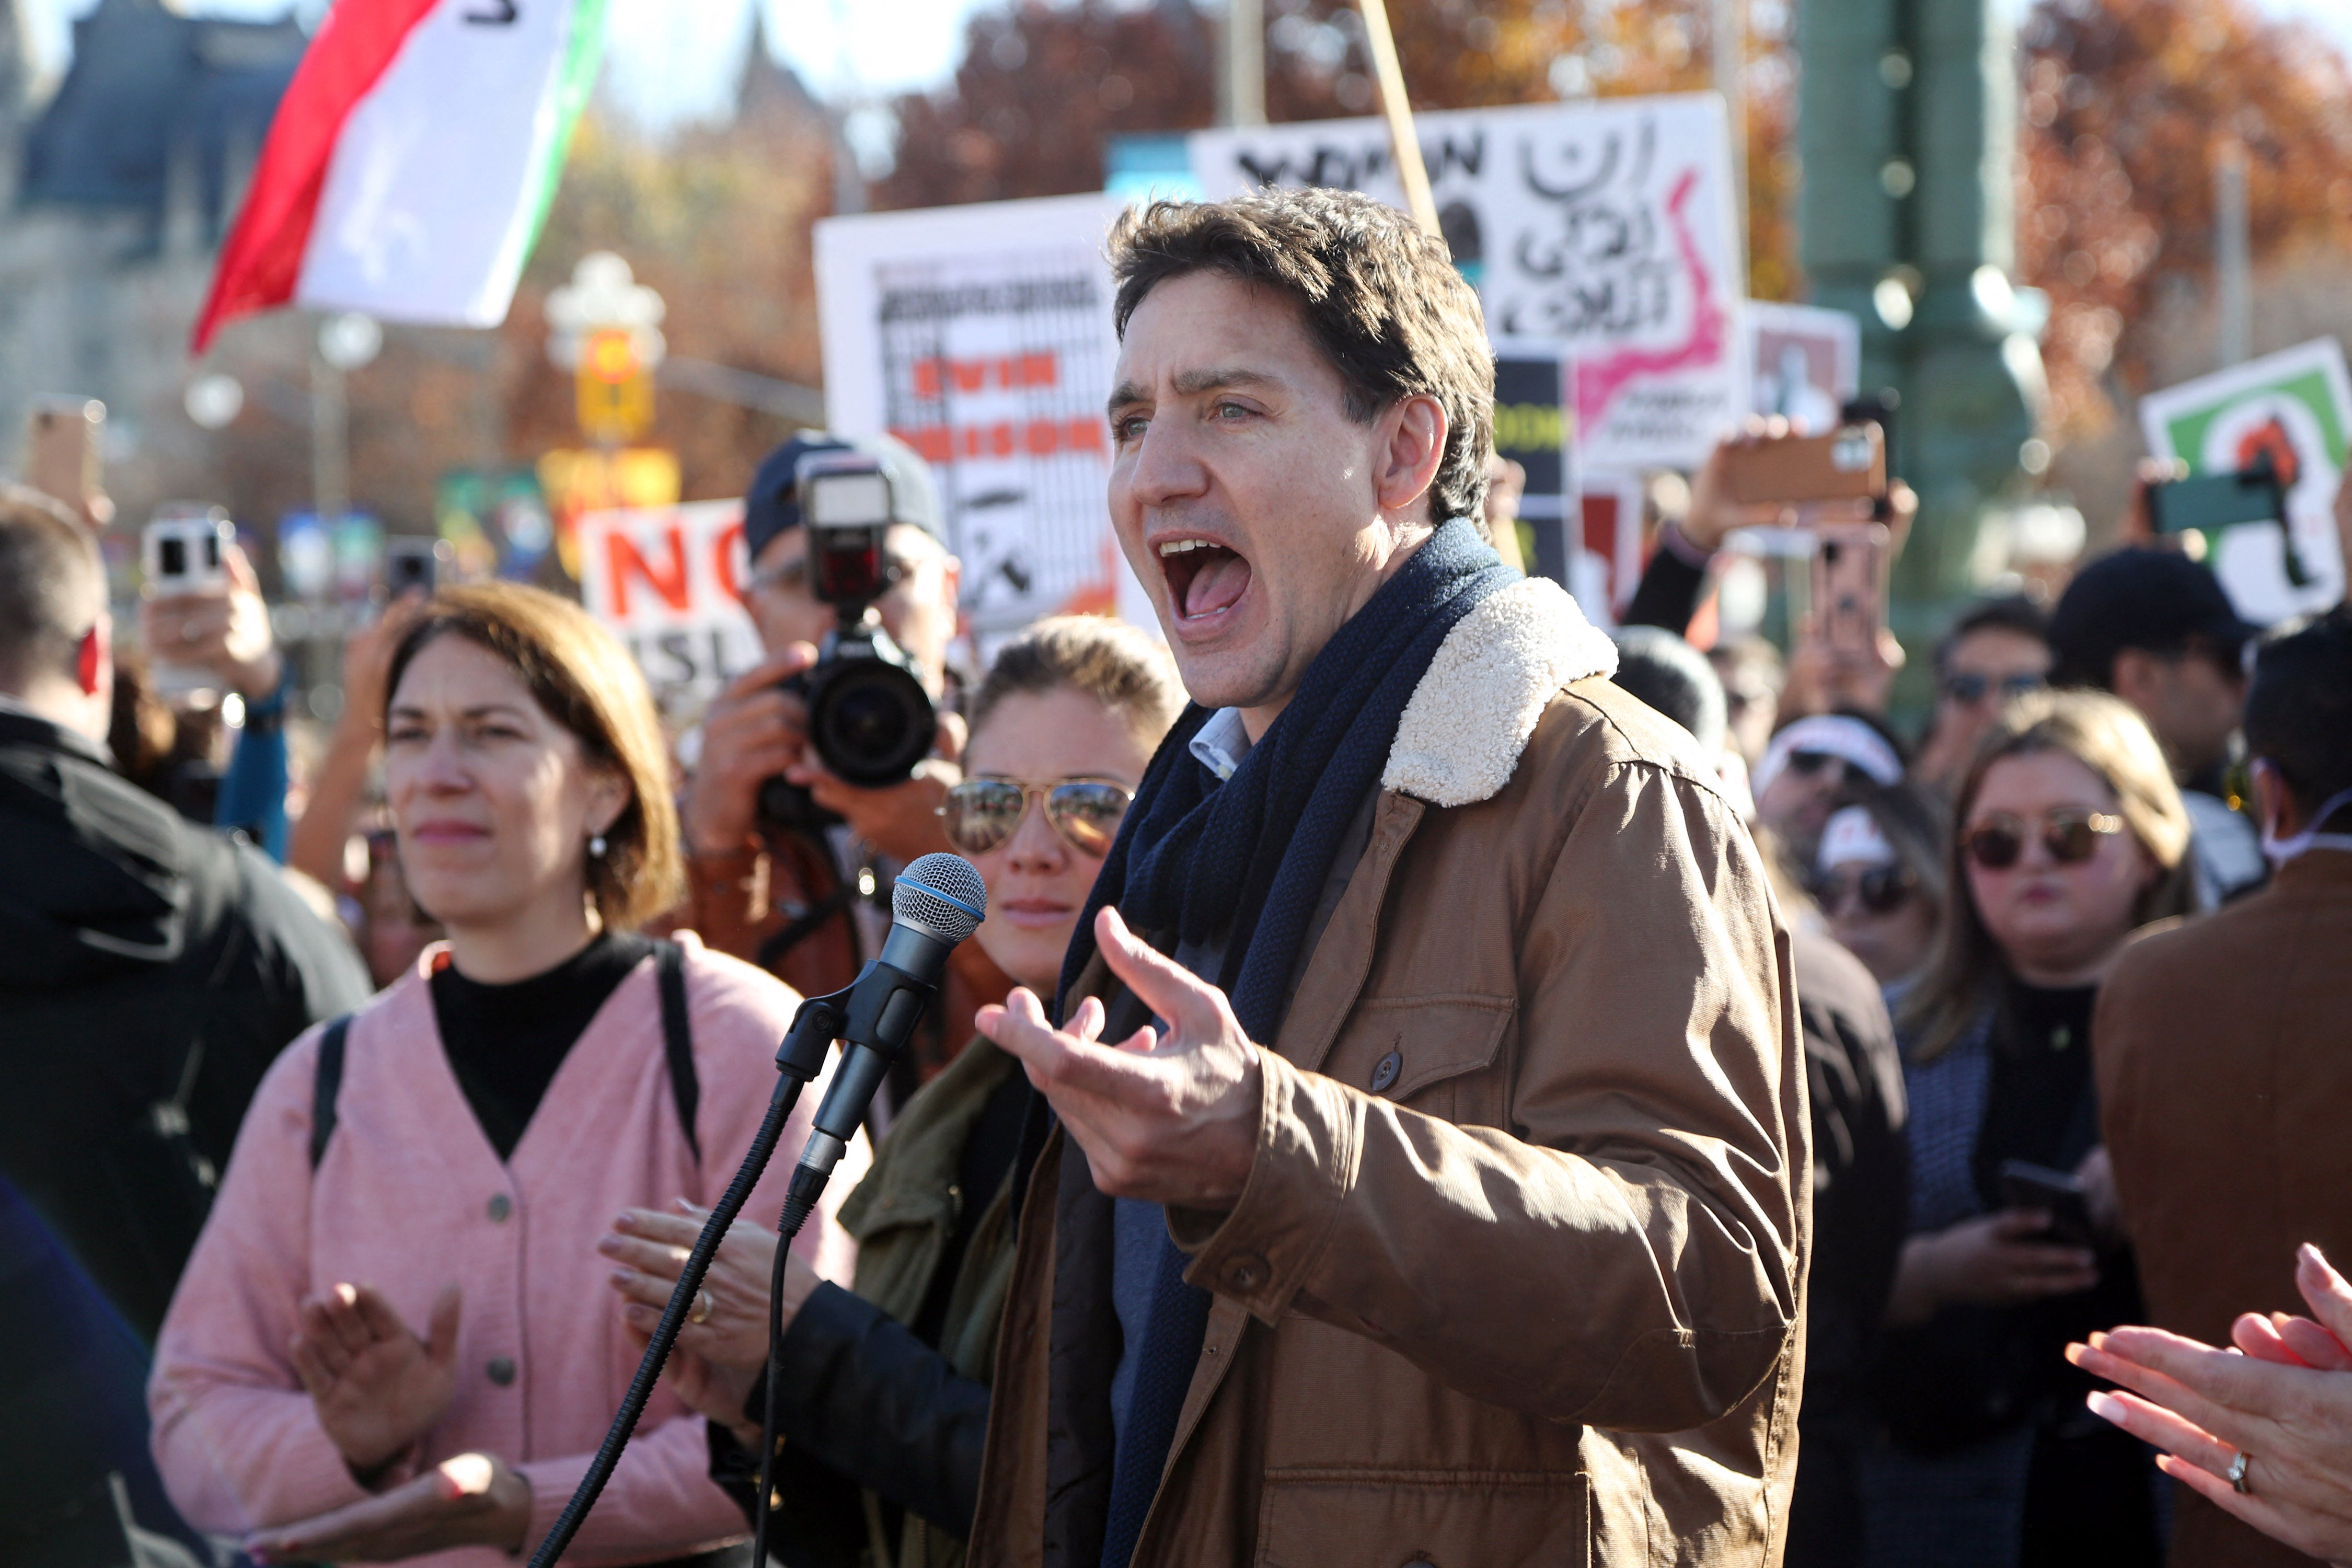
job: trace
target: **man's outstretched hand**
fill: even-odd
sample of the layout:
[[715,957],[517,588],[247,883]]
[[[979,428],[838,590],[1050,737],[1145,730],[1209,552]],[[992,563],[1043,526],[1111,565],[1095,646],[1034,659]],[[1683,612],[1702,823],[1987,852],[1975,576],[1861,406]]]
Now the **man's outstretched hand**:
[[1096,939],[1111,971],[1171,1028],[1163,1035],[1148,1025],[1114,1047],[1097,1039],[1107,1016],[1098,1000],[1087,997],[1064,1030],[1052,1027],[1037,997],[1026,988],[1014,989],[1004,1005],[980,1008],[975,1019],[981,1033],[1018,1059],[1086,1153],[1097,1188],[1108,1194],[1208,1210],[1228,1209],[1239,1199],[1255,1157],[1262,1088],[1259,1047],[1247,1039],[1224,994],[1135,938],[1114,908],[1097,915]]

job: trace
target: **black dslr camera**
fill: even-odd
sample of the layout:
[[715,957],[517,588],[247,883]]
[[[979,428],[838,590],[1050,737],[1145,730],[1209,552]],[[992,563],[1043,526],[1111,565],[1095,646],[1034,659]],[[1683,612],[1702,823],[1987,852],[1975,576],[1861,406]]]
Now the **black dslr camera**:
[[[835,611],[835,629],[826,636],[816,665],[783,684],[807,701],[810,742],[826,769],[848,783],[870,789],[905,782],[935,745],[937,711],[913,661],[885,632],[873,604],[897,581],[885,543],[890,525],[908,515],[897,502],[892,476],[879,458],[860,451],[831,450],[809,454],[797,466],[795,486],[806,536],[811,592]],[[779,776],[763,786],[761,805],[769,817],[789,823],[805,820],[814,804]]]

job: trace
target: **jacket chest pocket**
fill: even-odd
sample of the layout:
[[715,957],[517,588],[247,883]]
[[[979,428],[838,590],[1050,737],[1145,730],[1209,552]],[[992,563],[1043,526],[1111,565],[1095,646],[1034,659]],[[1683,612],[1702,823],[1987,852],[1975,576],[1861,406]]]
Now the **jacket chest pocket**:
[[1592,1560],[1591,1479],[1587,1475],[1430,1470],[1331,1470],[1269,1471],[1260,1503],[1259,1568],[1588,1568]]
[[1504,1075],[1495,1070],[1503,1040],[1516,1011],[1516,998],[1474,993],[1364,1000],[1357,1005],[1318,1070],[1324,1075],[1359,1089],[1457,1124],[1501,1125],[1507,1110]]

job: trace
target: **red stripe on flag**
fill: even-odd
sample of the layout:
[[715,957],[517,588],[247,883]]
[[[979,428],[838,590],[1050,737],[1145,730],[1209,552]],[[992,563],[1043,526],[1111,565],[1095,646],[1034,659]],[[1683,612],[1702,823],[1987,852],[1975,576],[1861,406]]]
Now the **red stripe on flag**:
[[225,243],[208,299],[193,331],[192,352],[201,355],[220,325],[236,317],[286,303],[292,299],[331,156],[348,116],[393,61],[410,33],[440,0],[337,0],[309,45],[272,121],[246,201]]

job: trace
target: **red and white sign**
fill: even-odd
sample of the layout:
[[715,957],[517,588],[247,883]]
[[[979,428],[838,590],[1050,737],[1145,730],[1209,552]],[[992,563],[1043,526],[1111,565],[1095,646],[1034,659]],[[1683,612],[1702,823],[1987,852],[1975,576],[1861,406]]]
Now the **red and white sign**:
[[585,606],[627,645],[658,694],[709,693],[758,662],[761,653],[755,630],[740,599],[748,572],[740,500],[583,513],[577,524],[583,596]]

